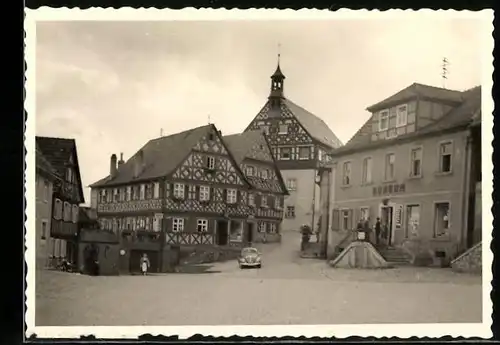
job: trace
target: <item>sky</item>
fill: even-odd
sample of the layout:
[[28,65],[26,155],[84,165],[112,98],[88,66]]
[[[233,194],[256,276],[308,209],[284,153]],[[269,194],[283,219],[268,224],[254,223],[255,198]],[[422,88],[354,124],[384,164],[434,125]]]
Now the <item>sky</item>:
[[110,154],[123,152],[126,161],[150,139],[207,124],[210,119],[225,135],[243,131],[266,102],[270,87],[270,76],[276,68],[278,50],[281,56],[281,68],[286,77],[284,88],[286,97],[323,119],[344,144],[370,116],[365,109],[415,82],[442,87],[442,58],[449,59],[447,88],[465,90],[481,83],[481,22],[476,19],[439,19],[420,16],[414,19],[255,21],[154,21],[150,22],[82,21],[37,22],[36,43],[36,135],[76,139],[78,156],[86,202],[91,202],[88,185],[108,175]]

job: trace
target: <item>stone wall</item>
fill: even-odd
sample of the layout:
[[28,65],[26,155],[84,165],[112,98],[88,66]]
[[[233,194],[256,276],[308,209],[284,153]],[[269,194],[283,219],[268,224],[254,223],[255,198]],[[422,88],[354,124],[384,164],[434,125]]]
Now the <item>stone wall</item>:
[[277,233],[262,233],[258,232],[256,234],[253,242],[256,243],[274,243],[281,242],[281,234]]
[[458,257],[452,261],[451,265],[452,269],[458,272],[472,273],[477,274],[482,274],[482,242],[480,242],[474,246]]

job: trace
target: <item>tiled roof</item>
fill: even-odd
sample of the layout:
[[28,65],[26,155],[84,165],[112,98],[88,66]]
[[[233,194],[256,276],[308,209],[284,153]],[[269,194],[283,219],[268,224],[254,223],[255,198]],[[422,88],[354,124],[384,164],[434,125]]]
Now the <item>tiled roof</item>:
[[[256,143],[264,145],[268,148],[272,155],[272,150],[266,138],[260,130],[252,130],[254,131],[249,131],[238,134],[224,136],[223,139],[238,165],[239,166],[248,155]],[[288,193],[285,183],[273,157],[273,165],[280,184],[280,186],[275,186],[273,183],[256,176],[246,176],[246,178],[250,183],[255,188],[273,191],[279,191],[281,188],[281,192]]]
[[[90,187],[119,184],[134,181],[153,179],[165,176],[172,172],[188,155],[193,148],[209,130],[214,125],[205,125],[178,133],[151,140],[127,161],[118,168],[117,175],[113,178],[108,176],[92,184]],[[144,164],[142,171],[138,176],[134,176],[135,172],[135,167],[139,162],[141,151]]]
[[36,145],[48,162],[50,162],[56,173],[61,178],[65,178],[66,174],[66,169],[72,155],[75,159],[74,163],[78,179],[78,186],[81,202],[84,202],[84,198],[78,161],[78,157],[76,149],[76,143],[74,139],[61,138],[45,137],[36,136]]
[[332,148],[336,148],[342,146],[342,143],[323,120],[318,117],[310,112],[294,103],[288,99],[284,99],[284,104],[290,111],[309,134],[316,140],[327,146]]
[[372,127],[370,118],[346,144],[332,152],[333,156],[354,150],[360,150],[365,148],[397,142],[399,140],[416,137],[420,135],[437,132],[469,124],[471,124],[474,118],[480,118],[481,108],[481,87],[478,86],[460,93],[460,98],[463,100],[461,104],[453,108],[446,114],[436,121],[409,134],[398,136],[396,138],[385,140],[379,140],[375,142],[371,141]]
[[36,143],[35,155],[36,161],[36,169],[44,172],[49,176],[54,177],[52,178],[57,178],[56,171],[50,163],[45,157],[39,147],[38,143]]
[[462,103],[462,92],[416,83],[413,84],[391,96],[367,108],[368,111],[373,112],[390,106],[418,96],[422,98],[437,100],[456,103]]

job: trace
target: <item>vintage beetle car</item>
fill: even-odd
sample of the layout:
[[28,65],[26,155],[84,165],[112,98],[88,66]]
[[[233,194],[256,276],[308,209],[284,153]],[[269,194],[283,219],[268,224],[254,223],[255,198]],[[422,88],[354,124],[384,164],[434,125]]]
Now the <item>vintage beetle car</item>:
[[261,268],[262,266],[262,260],[261,255],[257,249],[252,247],[246,247],[241,250],[240,256],[238,258],[238,263],[240,268],[251,267]]

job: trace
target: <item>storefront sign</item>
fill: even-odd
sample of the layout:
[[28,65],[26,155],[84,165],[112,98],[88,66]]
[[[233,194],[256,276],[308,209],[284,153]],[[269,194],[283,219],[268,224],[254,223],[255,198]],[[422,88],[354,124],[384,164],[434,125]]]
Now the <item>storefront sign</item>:
[[373,187],[373,196],[380,196],[393,194],[400,193],[404,193],[405,191],[405,184],[403,183],[401,184],[388,184],[375,187]]
[[395,218],[396,227],[400,228],[402,224],[403,212],[403,207],[402,205],[398,205],[396,209],[396,213]]

